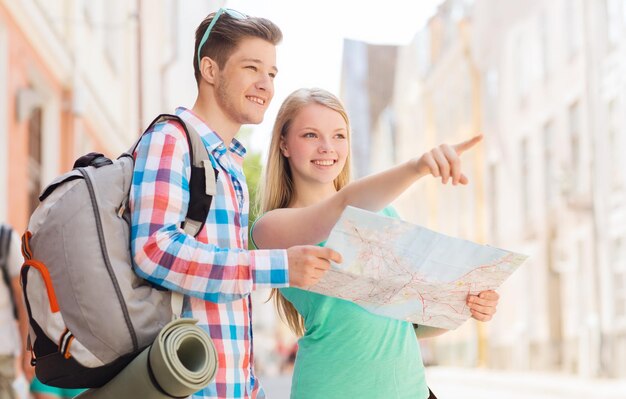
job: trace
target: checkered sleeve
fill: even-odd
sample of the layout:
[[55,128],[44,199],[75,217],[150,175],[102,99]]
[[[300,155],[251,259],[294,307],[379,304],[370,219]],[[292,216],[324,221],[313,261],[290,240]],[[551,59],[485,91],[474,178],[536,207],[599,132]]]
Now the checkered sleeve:
[[[191,171],[188,145],[183,131],[170,123],[162,123],[155,126],[141,141],[135,152],[135,165],[130,196],[130,207],[132,216],[131,235],[131,249],[136,273],[151,282],[168,289],[213,302],[227,302],[242,298],[259,286],[278,287],[286,286],[288,281],[286,250],[252,251],[235,247],[221,248],[211,243],[204,243],[184,233],[180,227],[185,218],[189,200],[189,178]],[[217,227],[220,234],[232,234],[227,225]],[[217,205],[221,201],[213,201],[212,212]]]

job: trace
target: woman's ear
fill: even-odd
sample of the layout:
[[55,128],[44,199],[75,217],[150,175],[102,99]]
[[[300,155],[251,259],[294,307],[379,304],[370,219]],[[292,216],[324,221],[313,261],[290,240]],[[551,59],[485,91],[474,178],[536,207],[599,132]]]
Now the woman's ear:
[[289,153],[285,142],[284,137],[281,137],[279,146],[282,155],[287,158],[289,157]]
[[203,80],[210,84],[214,84],[215,82],[216,76],[219,71],[219,67],[215,61],[208,57],[202,57],[200,65],[200,69],[201,75]]

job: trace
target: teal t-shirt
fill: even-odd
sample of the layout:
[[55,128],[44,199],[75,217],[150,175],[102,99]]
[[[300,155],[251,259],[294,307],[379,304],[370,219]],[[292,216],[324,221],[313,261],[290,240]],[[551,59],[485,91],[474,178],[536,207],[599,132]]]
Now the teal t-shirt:
[[[429,395],[419,345],[411,323],[375,315],[349,301],[314,293],[296,288],[281,288],[281,292],[304,318],[305,334],[298,340],[298,350],[292,380],[291,399],[372,398],[397,399],[401,398],[426,399]],[[388,207],[381,214],[397,218],[396,211]]]

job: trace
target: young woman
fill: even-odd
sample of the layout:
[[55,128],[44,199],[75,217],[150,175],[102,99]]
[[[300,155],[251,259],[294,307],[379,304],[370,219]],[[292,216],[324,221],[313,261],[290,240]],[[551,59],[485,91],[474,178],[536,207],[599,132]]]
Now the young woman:
[[[281,106],[273,131],[264,184],[261,196],[263,216],[253,225],[252,238],[258,248],[285,248],[295,245],[323,243],[346,206],[350,205],[392,216],[398,216],[387,205],[416,180],[428,174],[441,178],[443,183],[467,184],[468,180],[461,172],[459,155],[480,141],[480,135],[455,146],[442,145],[408,162],[349,184],[350,144],[349,119],[340,101],[329,92],[318,89],[300,89],[290,95]],[[295,288],[284,288],[273,292],[279,312],[295,333],[301,336],[292,379],[291,398],[429,398],[429,393],[424,376],[424,368],[416,335],[421,338],[438,335],[446,330],[423,326],[414,327],[411,323],[372,314],[351,302]],[[493,291],[485,291],[476,296],[468,296],[468,305],[475,319],[485,321],[492,318],[499,296]]]

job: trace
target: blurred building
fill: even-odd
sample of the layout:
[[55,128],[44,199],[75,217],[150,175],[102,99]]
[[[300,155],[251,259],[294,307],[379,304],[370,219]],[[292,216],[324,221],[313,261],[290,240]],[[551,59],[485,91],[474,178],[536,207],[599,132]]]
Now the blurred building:
[[[503,368],[567,371],[581,376],[625,376],[626,338],[626,176],[623,155],[626,150],[626,6],[622,0],[499,1],[495,0],[447,0],[408,46],[399,48],[392,100],[384,112],[375,115],[369,125],[369,144],[379,152],[394,153],[371,172],[418,155],[441,142],[456,143],[483,131],[485,142],[462,157],[471,184],[467,187],[446,187],[433,179],[418,183],[395,203],[403,217],[442,232],[525,253],[532,257],[502,286],[497,318],[485,325],[471,321],[456,331],[427,342],[428,350],[440,364],[481,365]],[[368,102],[367,83],[351,84],[344,73],[344,98]],[[373,145],[377,137],[388,137],[391,131],[395,140]],[[362,139],[355,130],[353,147]],[[369,58],[367,68],[379,60]]]
[[[590,210],[591,179],[590,168],[592,158],[586,109],[590,100],[586,94],[585,52],[583,47],[582,10],[573,2],[559,3],[531,2],[512,2],[505,7],[491,2],[476,2],[474,17],[476,59],[484,77],[485,129],[491,139],[485,143],[488,154],[485,172],[488,188],[489,238],[496,245],[514,247],[532,256],[502,291],[512,309],[493,323],[491,344],[493,365],[507,367],[513,358],[520,364],[537,369],[562,368],[575,371],[577,352],[591,349],[583,337],[598,330],[598,308],[593,281],[593,216]],[[585,292],[586,300],[582,302],[579,294]],[[590,316],[584,320],[578,316],[584,313]]]
[[221,5],[223,1],[184,2],[174,0],[136,1],[112,0],[0,0],[0,193],[0,218],[8,221],[21,231],[25,228],[30,214],[37,205],[39,192],[52,178],[70,169],[75,158],[87,152],[96,151],[115,157],[128,148],[135,138],[158,113],[173,110],[172,98],[189,99],[195,96],[192,62],[194,36],[192,31],[206,14]]
[[[395,150],[393,129],[381,132],[376,126],[379,118],[391,115],[388,111],[393,93],[397,53],[397,46],[373,45],[354,40],[345,39],[341,83],[341,97],[350,116],[351,126],[353,137],[352,143],[353,159],[353,175],[357,178],[371,173],[395,158],[393,154]],[[392,119],[388,126],[393,124]]]
[[624,98],[626,63],[626,6],[619,0],[592,0],[545,2],[480,0],[475,3],[473,15],[476,61],[484,78],[483,93],[485,130],[488,134],[486,174],[489,239],[497,245],[517,248],[531,254],[532,258],[514,277],[504,294],[515,307],[501,309],[510,314],[494,322],[491,344],[493,364],[511,365],[514,358],[531,368],[556,368],[586,376],[625,376],[625,280],[624,165],[620,155],[625,149],[626,105]]
[[[448,1],[440,6],[438,12],[415,37],[411,44],[401,50],[402,61],[398,63],[397,80],[393,105],[398,121],[398,144],[399,160],[403,161],[419,156],[425,151],[442,143],[457,143],[467,140],[482,131],[481,124],[480,80],[471,50],[472,28],[469,17],[470,7],[463,1]],[[403,217],[444,233],[484,243],[486,237],[483,172],[484,148],[480,145],[463,155],[465,175],[471,180],[468,186],[443,186],[440,179],[427,178],[415,185],[395,203]],[[466,365],[486,362],[484,327],[471,321],[454,332],[437,339],[424,342],[439,362]]]
[[[468,15],[470,7],[462,1],[451,1],[445,3],[408,46],[392,47],[396,56],[393,64],[389,65],[389,58],[375,52],[378,46],[352,41],[344,42],[342,97],[350,114],[353,133],[352,147],[356,178],[378,171],[420,155],[426,150],[444,142],[453,143],[468,139],[481,130],[480,80],[471,52],[471,26]],[[483,153],[479,147],[465,155],[466,173],[472,183],[468,186],[442,187],[440,180],[428,179],[413,186],[394,203],[403,218],[448,234],[484,242],[486,233],[482,166],[484,162]],[[472,365],[485,360],[485,330],[470,321],[453,334],[422,342],[425,360],[453,364]],[[363,49],[370,49],[370,57],[354,54]],[[370,89],[375,83],[381,88],[377,92]],[[373,100],[380,102],[376,108],[369,104]],[[377,68],[378,64],[386,65],[389,69]],[[366,73],[377,70],[383,72],[378,74]]]

